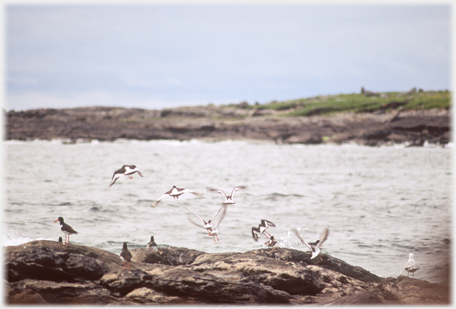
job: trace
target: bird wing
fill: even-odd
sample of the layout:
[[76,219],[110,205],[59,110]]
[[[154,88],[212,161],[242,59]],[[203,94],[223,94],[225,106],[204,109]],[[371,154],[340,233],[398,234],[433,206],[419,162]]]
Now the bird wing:
[[226,199],[227,197],[227,195],[220,189],[212,188],[208,187],[207,190],[210,191],[214,192],[218,192],[224,195]]
[[111,183],[110,183],[109,187],[113,185],[116,181],[122,174],[117,173],[117,171],[115,172],[114,173],[112,177]]
[[[215,218],[217,214],[221,213],[218,218],[218,222],[213,224],[217,230],[224,217],[226,213],[227,207],[226,205],[223,205],[219,210],[213,217],[213,219]],[[220,213],[220,212],[223,208],[223,211]]]
[[273,222],[263,219],[261,219],[261,225],[268,227],[268,226],[275,227],[275,224]]
[[206,222],[203,218],[196,214],[192,211],[189,209],[185,207],[184,208],[190,212],[198,218],[203,222],[203,226],[206,225]]
[[232,190],[231,194],[231,198],[233,198],[234,193],[238,190],[241,190],[246,188],[246,186],[237,186]]
[[259,229],[255,227],[252,227],[252,236],[256,242],[257,240],[258,242],[258,237]]
[[195,225],[202,228],[206,228],[204,226],[199,223],[194,221],[192,218],[193,217],[188,217],[189,222],[190,222]]
[[323,243],[327,240],[329,233],[329,231],[326,227],[321,233],[320,235],[319,242],[316,247],[321,247]]
[[294,228],[290,230],[296,235],[299,240],[303,243],[313,252],[314,252],[314,251],[310,245],[303,240],[299,234],[299,231],[298,233],[297,229]]
[[151,207],[156,207],[162,199],[170,195],[166,193],[163,195],[158,199],[151,204]]
[[187,189],[181,189],[183,190],[179,190],[181,191],[190,193],[201,197],[202,195],[203,197],[204,193],[197,192]]

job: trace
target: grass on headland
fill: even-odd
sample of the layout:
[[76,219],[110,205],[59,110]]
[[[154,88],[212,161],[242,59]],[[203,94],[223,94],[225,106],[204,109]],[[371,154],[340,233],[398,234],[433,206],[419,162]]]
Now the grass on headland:
[[320,96],[302,99],[298,99],[279,102],[275,101],[263,104],[248,105],[244,108],[255,109],[269,109],[281,111],[283,116],[306,116],[326,114],[341,112],[371,112],[379,110],[387,110],[396,109],[401,106],[405,110],[411,110],[437,108],[449,108],[451,101],[451,91],[418,91],[420,92],[410,93],[390,92],[380,93],[376,96],[367,96],[364,94],[343,94],[324,96]]

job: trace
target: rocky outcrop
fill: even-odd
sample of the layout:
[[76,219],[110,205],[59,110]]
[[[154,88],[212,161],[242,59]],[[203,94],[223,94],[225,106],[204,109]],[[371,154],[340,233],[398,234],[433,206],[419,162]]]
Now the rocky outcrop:
[[321,259],[310,260],[310,255],[302,251],[283,248],[259,249],[241,253],[208,253],[184,248],[160,247],[158,252],[153,249],[139,248],[131,250],[133,256],[130,269],[123,269],[123,263],[118,255],[99,249],[84,246],[47,241],[34,241],[15,247],[7,247],[5,251],[6,289],[6,304],[220,304],[449,304],[449,287],[401,276],[396,278],[381,278],[359,267],[352,266],[332,256],[321,254]]
[[445,144],[450,141],[450,119],[448,110],[433,110],[403,111],[399,114],[395,109],[401,106],[393,106],[391,111],[383,110],[366,113],[340,113],[328,115],[316,115],[305,117],[282,117],[279,111],[247,109],[242,105],[216,107],[212,105],[207,106],[185,107],[171,109],[155,110],[96,107],[68,109],[40,109],[6,113],[6,139],[17,140],[44,139],[44,140],[63,139],[70,144],[79,140],[88,141],[92,140],[111,141],[118,139],[135,139],[139,140],[172,139],[179,140],[202,139],[217,140],[238,139],[270,140],[277,143],[296,144],[309,144],[354,142],[367,145],[379,145],[387,143],[399,143],[408,142],[412,145],[421,145],[425,142]]

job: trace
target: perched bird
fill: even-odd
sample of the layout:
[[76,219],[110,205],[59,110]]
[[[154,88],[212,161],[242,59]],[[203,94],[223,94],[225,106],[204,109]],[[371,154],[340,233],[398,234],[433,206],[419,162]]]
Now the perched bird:
[[147,248],[154,248],[152,249],[158,250],[158,247],[154,240],[154,236],[151,236],[150,241],[147,245]]
[[259,224],[258,228],[254,227],[252,227],[252,235],[255,241],[258,241],[258,235],[261,234],[265,235],[268,239],[272,236],[266,230],[270,227],[275,227],[275,224],[270,221],[263,219],[261,219],[261,223]]
[[62,237],[59,237],[58,240],[59,243],[62,243]]
[[265,242],[263,246],[273,247],[279,243],[275,240],[274,236],[271,236],[267,242]]
[[[186,209],[194,215],[201,220],[202,224],[201,223],[197,223],[193,221],[189,218],[189,221],[198,226],[203,228],[207,230],[208,235],[213,237],[215,241],[219,241],[218,234],[219,232],[218,227],[223,219],[226,213],[227,205],[222,205],[222,207],[213,215],[211,219],[206,222],[202,217],[196,214],[192,211],[186,208]],[[220,213],[221,214],[217,217],[217,221],[215,221],[216,216],[219,214]]]
[[321,250],[321,247],[323,244],[327,239],[329,234],[329,229],[325,228],[320,235],[320,238],[316,242],[311,245],[303,240],[296,229],[292,229],[292,230],[299,240],[306,245],[310,249],[312,253],[311,258],[312,259],[316,257],[320,254]]
[[225,199],[226,200],[222,203],[225,205],[231,205],[235,204],[233,198],[234,194],[237,190],[241,190],[246,188],[246,186],[236,186],[232,191],[230,196],[228,196],[220,189],[212,188],[208,187],[207,190],[214,192],[218,192],[224,195]]
[[409,277],[411,272],[412,274],[412,278],[417,270],[420,270],[420,266],[415,262],[413,253],[409,253],[409,260],[405,263],[404,268],[408,273],[408,275]]
[[122,252],[121,250],[120,256],[124,262],[124,266],[123,269],[126,269],[126,265],[128,265],[128,269],[130,269],[130,263],[132,256],[131,252],[129,251],[127,247],[127,243],[125,241],[123,244]]
[[65,242],[63,242],[69,244],[69,238],[71,234],[78,234],[78,232],[74,230],[71,226],[65,223],[64,224],[64,219],[61,217],[57,217],[59,218],[52,223],[56,223],[58,220],[60,223],[60,228],[63,233],[64,233],[65,237]]
[[173,186],[172,189],[171,189],[163,194],[159,199],[153,202],[151,206],[154,207],[156,207],[163,198],[170,196],[174,198],[175,199],[187,192],[198,196],[202,196],[205,194],[182,188],[178,188],[175,186]]
[[137,172],[142,178],[143,176],[136,166],[137,165],[123,165],[120,169],[116,170],[113,174],[111,182],[109,186],[112,186],[116,181],[119,178],[123,175],[128,176],[131,180],[133,177],[132,175]]

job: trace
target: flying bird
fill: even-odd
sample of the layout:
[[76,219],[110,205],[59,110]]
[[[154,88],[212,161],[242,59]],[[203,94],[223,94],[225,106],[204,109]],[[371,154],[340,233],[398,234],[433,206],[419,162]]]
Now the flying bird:
[[151,236],[150,241],[147,245],[147,248],[154,248],[152,249],[158,250],[158,247],[154,240],[154,236]]
[[123,270],[124,269],[126,269],[126,265],[128,265],[128,269],[130,269],[130,263],[132,256],[131,252],[129,251],[127,247],[127,243],[125,241],[123,244],[122,252],[121,250],[120,256],[124,262]]
[[174,198],[175,199],[187,192],[198,196],[202,196],[205,194],[182,188],[178,188],[175,186],[173,186],[172,189],[171,189],[163,194],[158,200],[154,201],[151,205],[151,207],[156,207],[162,199],[169,196]]
[[123,165],[120,169],[116,170],[113,174],[111,182],[109,186],[109,187],[113,185],[116,181],[119,178],[124,175],[129,177],[131,180],[133,177],[132,175],[137,172],[142,178],[143,176],[136,166],[137,165]]
[[412,274],[412,278],[417,270],[420,270],[420,266],[416,263],[414,259],[414,255],[413,253],[409,253],[409,260],[405,263],[404,268],[408,273],[409,277],[411,272]]
[[270,221],[263,219],[261,219],[261,222],[258,227],[252,227],[251,232],[252,230],[252,235],[255,241],[258,241],[258,235],[262,234],[266,236],[268,239],[272,236],[267,232],[267,230],[269,227],[275,227],[275,224]]
[[[194,212],[187,208],[186,209],[194,215],[201,220],[202,223],[197,223],[192,220],[189,217],[189,221],[198,226],[203,228],[207,230],[208,235],[213,237],[214,241],[219,241],[218,235],[219,231],[218,228],[226,213],[227,205],[222,205],[222,207],[214,214],[210,220],[206,221],[200,216],[194,213]],[[215,217],[220,213],[219,217],[217,218],[217,222],[215,222]]]
[[316,257],[320,254],[321,250],[321,247],[323,244],[327,239],[329,234],[329,230],[326,228],[321,232],[320,236],[319,240],[318,240],[314,243],[310,244],[304,241],[299,234],[298,230],[296,229],[291,229],[301,242],[305,244],[310,249],[312,253],[311,258],[312,259]]
[[210,191],[214,192],[218,192],[224,195],[225,199],[226,200],[222,203],[225,205],[231,205],[235,204],[234,200],[233,199],[234,194],[237,190],[241,190],[246,188],[246,186],[236,186],[232,191],[230,196],[227,196],[224,191],[223,191],[220,189],[212,188],[208,187],[207,190]]
[[60,228],[63,233],[64,233],[65,237],[65,242],[63,242],[69,244],[69,238],[71,234],[78,234],[78,232],[74,230],[71,226],[65,223],[63,217],[57,217],[59,218],[52,223],[56,223],[58,220],[60,223]]

